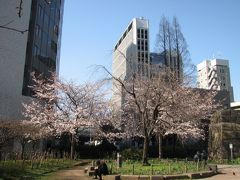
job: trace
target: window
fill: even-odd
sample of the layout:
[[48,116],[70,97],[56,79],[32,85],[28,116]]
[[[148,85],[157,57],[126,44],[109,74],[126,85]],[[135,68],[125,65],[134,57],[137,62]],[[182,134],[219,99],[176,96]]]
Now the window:
[[145,39],[149,38],[148,37],[148,33],[146,29],[145,31]]
[[140,29],[137,29],[137,38],[140,38]]
[[128,33],[130,31],[132,27],[132,23],[131,23],[128,28]]
[[56,54],[57,50],[57,44],[53,41],[51,41],[51,47],[52,49]]
[[43,9],[41,5],[38,5],[38,16],[39,22],[42,22],[43,18]]
[[55,25],[54,28],[54,32],[58,37],[59,31],[59,29],[57,25]]
[[141,38],[144,38],[144,31],[145,30],[141,29]]
[[145,53],[145,56],[147,60],[148,58],[148,53]]
[[138,44],[137,47],[138,45],[138,50],[140,50],[140,43],[138,43]]
[[44,16],[44,29],[45,27],[48,31],[49,21],[49,17],[46,13]]
[[35,59],[38,55],[38,50],[39,52],[38,48],[39,49],[36,45],[34,45],[33,50],[33,55]]
[[35,28],[36,29],[35,34],[35,38],[37,39],[41,39],[41,29],[39,25],[37,24]]

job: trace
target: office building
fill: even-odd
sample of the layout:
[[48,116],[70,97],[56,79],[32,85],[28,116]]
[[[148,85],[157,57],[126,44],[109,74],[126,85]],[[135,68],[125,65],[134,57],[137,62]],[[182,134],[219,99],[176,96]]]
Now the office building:
[[[29,87],[31,84],[31,73],[36,71],[36,74],[41,74],[45,77],[49,77],[51,72],[55,72],[58,73],[59,69],[60,48],[61,42],[61,34],[64,0],[28,0],[24,1],[14,0],[9,0],[5,1],[0,1],[0,24],[12,29],[0,28],[0,88],[0,120],[10,120],[21,119],[22,103],[28,100],[32,93]],[[22,30],[20,31],[28,30],[22,34],[11,29]]]
[[[113,64],[112,69],[114,77],[121,78],[122,81],[127,80],[134,74],[144,78],[149,78],[153,77],[158,76],[160,72],[164,72],[164,68],[167,67],[172,72],[176,75],[176,78],[181,80],[183,76],[182,63],[181,57],[177,58],[177,54],[172,51],[171,54],[168,52],[154,53],[150,53],[149,49],[149,21],[143,18],[134,18],[127,27],[122,35],[117,42],[114,48],[113,59]],[[113,79],[113,102],[120,107],[123,103],[123,99],[124,95],[121,88],[117,82]]]
[[229,92],[230,96],[230,101],[232,102],[234,101],[233,94],[233,89],[231,85],[230,74],[229,66],[229,62],[228,60],[220,59],[214,59],[210,60],[206,60],[201,63],[197,65],[198,77],[198,86],[199,88],[217,90],[225,90]]
[[[113,58],[113,68],[112,66],[113,76],[114,76],[123,80],[127,80],[129,78],[135,73],[142,77],[149,77],[150,75],[149,39],[149,24],[148,20],[141,18],[134,18],[127,27],[122,35],[117,42],[114,49]],[[113,101],[119,105],[117,106],[121,106],[122,102],[122,92],[121,88],[116,81],[113,81]]]

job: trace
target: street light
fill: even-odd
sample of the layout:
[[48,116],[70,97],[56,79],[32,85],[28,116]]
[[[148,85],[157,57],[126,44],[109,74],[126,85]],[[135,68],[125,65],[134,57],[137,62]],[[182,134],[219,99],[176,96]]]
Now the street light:
[[233,144],[231,142],[229,145],[231,155],[230,159],[231,158],[232,161],[233,159]]

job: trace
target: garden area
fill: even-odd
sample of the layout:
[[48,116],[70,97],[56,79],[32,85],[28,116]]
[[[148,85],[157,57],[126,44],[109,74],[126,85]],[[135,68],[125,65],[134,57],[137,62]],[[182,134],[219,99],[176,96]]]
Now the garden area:
[[12,160],[0,161],[0,178],[7,179],[20,179],[24,178],[39,179],[49,173],[64,169],[71,167],[80,162],[76,160],[64,159],[48,159],[38,158],[40,159],[26,160]]
[[159,159],[150,159],[149,161],[150,165],[148,166],[143,166],[141,161],[127,160],[122,163],[122,167],[117,168],[117,163],[114,161],[110,161],[108,162],[108,166],[112,174],[133,175],[162,175],[183,174],[183,173],[203,171],[207,170],[206,167],[203,162],[197,162],[185,160],[169,159],[157,160]]

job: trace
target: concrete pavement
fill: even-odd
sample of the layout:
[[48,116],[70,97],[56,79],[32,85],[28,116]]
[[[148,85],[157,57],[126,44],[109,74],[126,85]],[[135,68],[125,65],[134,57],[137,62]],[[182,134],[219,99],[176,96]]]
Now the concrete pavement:
[[240,165],[218,165],[218,171],[221,173],[214,176],[207,178],[203,178],[203,180],[240,180]]

